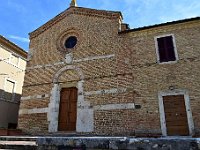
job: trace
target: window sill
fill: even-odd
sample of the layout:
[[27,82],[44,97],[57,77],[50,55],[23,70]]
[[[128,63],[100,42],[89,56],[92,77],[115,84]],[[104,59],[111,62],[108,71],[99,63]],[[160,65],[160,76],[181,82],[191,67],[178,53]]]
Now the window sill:
[[163,62],[158,62],[160,61],[156,62],[161,65],[164,64],[162,65],[167,64],[173,64],[178,63],[178,60],[173,61]]

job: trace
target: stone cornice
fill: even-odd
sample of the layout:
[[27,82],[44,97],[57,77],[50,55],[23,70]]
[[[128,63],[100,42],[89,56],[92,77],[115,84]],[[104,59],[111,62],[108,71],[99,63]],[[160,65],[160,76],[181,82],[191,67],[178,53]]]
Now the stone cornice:
[[99,10],[86,8],[78,7],[71,7],[69,8],[58,15],[40,27],[34,31],[30,33],[29,32],[30,38],[31,39],[36,37],[51,27],[55,24],[57,23],[67,16],[73,14],[88,16],[104,18],[111,19],[118,19],[116,18],[122,19],[122,15],[121,12],[115,11],[111,11]]

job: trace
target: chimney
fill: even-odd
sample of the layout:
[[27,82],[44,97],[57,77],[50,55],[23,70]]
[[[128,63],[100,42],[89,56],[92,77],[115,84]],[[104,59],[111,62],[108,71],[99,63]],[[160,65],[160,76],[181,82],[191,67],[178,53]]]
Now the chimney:
[[121,25],[121,31],[125,31],[130,29],[129,24],[123,23]]

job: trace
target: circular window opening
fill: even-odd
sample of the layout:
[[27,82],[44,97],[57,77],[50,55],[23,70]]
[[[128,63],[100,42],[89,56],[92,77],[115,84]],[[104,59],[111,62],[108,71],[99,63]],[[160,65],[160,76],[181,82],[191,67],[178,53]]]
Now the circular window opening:
[[74,48],[74,47],[77,43],[77,38],[74,36],[70,36],[65,42],[65,47],[68,48]]

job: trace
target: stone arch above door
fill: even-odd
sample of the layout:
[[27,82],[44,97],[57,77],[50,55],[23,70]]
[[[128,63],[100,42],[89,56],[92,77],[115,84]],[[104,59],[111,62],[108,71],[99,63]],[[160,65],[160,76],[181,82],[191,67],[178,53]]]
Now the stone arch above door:
[[94,127],[93,126],[93,109],[90,108],[90,104],[89,102],[84,100],[84,91],[83,87],[84,79],[84,75],[81,69],[76,66],[71,65],[67,65],[69,66],[66,66],[57,71],[57,72],[54,76],[53,81],[53,85],[51,93],[50,101],[49,105],[48,118],[49,126],[48,128],[49,132],[57,132],[58,130],[58,117],[59,113],[60,97],[61,84],[59,83],[59,79],[61,75],[67,71],[72,70],[76,71],[79,77],[79,82],[78,80],[76,86],[78,90],[77,110],[77,117],[76,132],[92,132]]
[[59,82],[59,78],[63,72],[70,70],[75,70],[80,77],[80,80],[84,80],[84,76],[82,70],[78,67],[71,65],[67,66],[66,66],[62,68],[54,75],[53,82],[54,84]]

